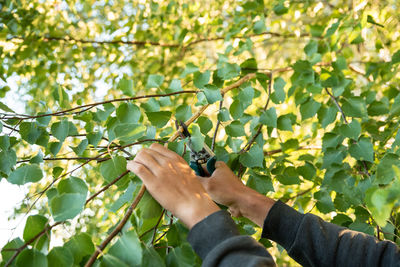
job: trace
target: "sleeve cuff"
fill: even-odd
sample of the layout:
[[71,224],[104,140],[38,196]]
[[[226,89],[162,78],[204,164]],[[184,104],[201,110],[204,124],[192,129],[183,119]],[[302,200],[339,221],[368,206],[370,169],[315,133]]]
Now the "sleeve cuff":
[[279,200],[273,205],[268,214],[265,220],[262,233],[262,237],[275,241],[286,249],[290,248],[294,241],[296,237],[300,224],[302,220],[305,215],[298,212],[281,201]]
[[220,210],[208,216],[198,223],[190,230],[187,238],[194,250],[200,257],[200,258],[204,259],[211,250],[219,244],[225,240],[234,236],[240,235],[236,225],[230,216],[229,213],[223,210]]

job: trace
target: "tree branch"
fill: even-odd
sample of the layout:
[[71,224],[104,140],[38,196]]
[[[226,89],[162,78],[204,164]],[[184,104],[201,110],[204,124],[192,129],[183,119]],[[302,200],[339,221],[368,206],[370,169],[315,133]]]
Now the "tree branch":
[[108,189],[110,187],[120,180],[121,179],[130,172],[127,170],[124,172],[116,178],[111,182],[105,186],[100,190],[91,196],[86,200],[85,205],[89,203],[91,201],[97,196]]
[[32,119],[50,116],[54,116],[71,115],[83,112],[79,111],[68,114],[66,113],[80,109],[86,108],[86,110],[90,109],[96,106],[108,103],[119,102],[129,101],[147,98],[165,97],[180,94],[188,94],[186,93],[194,94],[192,93],[196,94],[200,91],[196,90],[187,90],[185,91],[181,91],[164,94],[155,94],[139,96],[126,98],[122,98],[103,101],[79,106],[65,110],[59,111],[57,112],[38,115],[30,116],[32,115],[24,115],[24,117],[13,116],[9,114],[4,114],[3,120],[4,119],[18,119],[23,120],[28,119]]
[[[218,118],[217,122],[213,137],[211,147],[211,151],[214,151],[215,146],[216,138],[218,131],[220,123],[221,123],[219,119]],[[220,102],[219,108],[219,112],[221,111],[223,104],[223,98]]]
[[46,226],[43,230],[29,240],[24,244],[18,248],[17,248],[15,253],[13,255],[7,262],[4,266],[5,267],[9,266],[13,261],[25,248],[43,235],[54,227],[64,222],[62,220],[61,222],[57,222],[52,225],[50,225]]
[[87,267],[92,266],[95,261],[96,261],[97,257],[111,241],[122,229],[125,225],[129,219],[133,211],[143,196],[146,190],[145,186],[143,184],[138,194],[135,199],[130,206],[127,211],[123,218],[116,227],[101,244],[97,248],[88,261],[85,265],[85,267]]

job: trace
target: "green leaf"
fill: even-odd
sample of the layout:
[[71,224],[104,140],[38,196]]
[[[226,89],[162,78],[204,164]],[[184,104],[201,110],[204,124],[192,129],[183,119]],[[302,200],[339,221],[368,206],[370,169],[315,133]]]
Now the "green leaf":
[[169,88],[168,86],[168,91],[171,92],[175,92],[182,91],[183,89],[181,83],[182,82],[178,79],[173,79],[170,83]]
[[337,22],[332,24],[330,28],[327,29],[325,36],[327,38],[331,36],[335,33],[338,28],[340,24],[340,21]]
[[86,233],[80,233],[78,234],[73,236],[64,246],[66,248],[72,253],[74,259],[74,263],[77,264],[81,262],[82,258],[93,253],[95,249],[90,235]]
[[47,259],[45,255],[35,249],[25,249],[19,254],[15,260],[16,266],[31,267],[47,267],[48,265]]
[[15,111],[14,111],[8,107],[8,106],[1,102],[0,103],[0,109],[7,112],[15,113]]
[[78,193],[64,193],[64,194],[53,197],[50,203],[50,210],[53,216],[55,222],[59,222],[57,221],[62,221],[74,218],[77,215],[83,210],[86,200],[86,196],[82,194]]
[[19,185],[22,185],[31,182],[37,182],[43,178],[43,174],[42,171],[38,165],[34,164],[30,165],[24,165],[19,167],[11,173],[8,179],[8,182]]
[[394,178],[395,177],[395,173],[392,167],[395,166],[399,168],[400,168],[400,159],[398,155],[391,153],[386,153],[377,166],[376,180],[374,181],[378,184],[387,184],[391,182]]
[[326,128],[327,126],[335,121],[337,116],[337,110],[335,107],[331,107],[325,108],[326,107],[321,107],[318,111],[318,119],[321,124],[322,128]]
[[68,193],[78,193],[83,195],[86,197],[88,190],[88,188],[86,184],[82,179],[72,176],[70,178],[61,180],[58,185],[57,188],[59,194]]
[[262,19],[260,20],[255,22],[253,28],[255,34],[260,34],[264,32],[265,31],[266,31],[265,21]]
[[400,62],[400,50],[399,50],[393,54],[391,63],[394,64],[396,64]]
[[63,108],[67,108],[70,107],[70,100],[68,95],[62,87],[61,85],[56,85],[53,91],[53,95],[54,99],[58,102],[59,106]]
[[10,139],[8,135],[3,135],[5,136],[0,136],[0,148],[4,151],[8,150],[8,149],[10,146]]
[[240,75],[240,67],[236,64],[232,64],[225,62],[218,67],[217,73],[219,77],[223,80],[229,80],[234,78]]
[[277,116],[275,108],[271,108],[263,112],[260,117],[260,121],[261,123],[270,127],[276,128],[277,126]]
[[183,72],[180,76],[182,78],[186,77],[187,75],[198,71],[200,69],[192,63],[188,63],[186,66],[185,70]]
[[283,151],[285,152],[289,152],[297,150],[299,146],[299,143],[297,139],[288,139],[287,141],[281,144],[282,148]]
[[383,25],[376,22],[375,22],[374,18],[370,15],[368,15],[367,18],[367,22],[372,24],[383,28],[384,27]]
[[124,233],[121,238],[119,238],[117,242],[110,248],[109,253],[119,259],[125,263],[130,266],[141,265],[142,263],[142,249],[140,241],[135,231],[130,231]]
[[[138,205],[137,209],[138,209],[140,216],[141,219],[154,219],[159,218],[160,215],[162,211],[162,208],[158,202],[146,191]],[[142,265],[145,266],[147,265]]]
[[49,266],[66,267],[72,267],[74,262],[74,257],[72,253],[71,253],[69,249],[62,247],[55,247],[48,253],[47,258]]
[[105,254],[101,259],[100,267],[110,267],[119,266],[124,267],[128,267],[130,266],[126,264],[118,258],[108,254]]
[[150,74],[148,77],[147,81],[146,86],[147,89],[154,88],[159,88],[163,82],[164,80],[164,76],[162,75],[154,74]]
[[200,128],[196,125],[192,125],[190,129],[191,133],[191,138],[190,138],[193,148],[195,151],[199,151],[203,148],[205,139],[203,135],[200,130]]
[[274,189],[271,178],[270,176],[260,174],[253,171],[250,171],[250,175],[247,181],[246,186],[250,187],[251,188],[264,195],[268,193],[269,192],[274,192]]
[[110,115],[114,112],[115,108],[113,104],[109,103],[107,103],[103,105],[104,110],[97,108],[97,110],[95,114],[95,117],[100,121],[104,121],[108,119]]
[[280,183],[284,185],[289,185],[300,184],[301,182],[301,181],[296,171],[296,168],[292,166],[286,167],[282,175],[277,175],[277,178]]
[[209,80],[210,80],[211,72],[208,70],[203,73],[199,72],[194,73],[194,77],[193,82],[196,87],[200,89],[204,88],[205,85],[208,84]]
[[346,137],[356,140],[358,140],[358,138],[361,133],[361,124],[355,119],[354,119],[348,124],[344,124],[339,127],[339,130],[340,134]]
[[133,86],[133,80],[121,79],[118,84],[119,89],[126,95],[128,96],[132,96],[134,95]]
[[49,149],[51,153],[55,156],[57,155],[60,150],[62,146],[62,142],[50,142],[49,145]]
[[293,116],[295,121],[295,118],[293,114],[287,114],[279,116],[279,117],[277,121],[277,128],[280,130],[291,131],[293,132],[292,126],[293,122]]
[[74,147],[71,147],[71,148],[75,153],[76,155],[81,156],[85,150],[88,145],[88,141],[87,139],[83,139],[78,146]]
[[315,101],[311,98],[308,98],[310,99],[306,102],[300,105],[300,112],[303,120],[313,117],[318,111],[321,106],[321,103]]
[[153,247],[146,247],[143,253],[143,261],[142,266],[153,266],[162,267],[166,266],[164,262],[160,256],[155,250]]
[[137,106],[131,103],[123,103],[117,108],[116,113],[118,120],[122,123],[138,123],[139,120],[141,116],[140,108]]
[[206,98],[208,103],[211,104],[217,101],[218,101],[222,100],[222,96],[220,91],[219,88],[214,85],[210,84],[207,85],[206,84],[202,90],[205,95]]
[[249,151],[245,153],[240,155],[239,161],[246,167],[252,168],[255,167],[263,167],[264,154],[263,150],[259,145],[255,144],[250,148],[250,150]]
[[4,150],[0,152],[0,171],[8,175],[10,174],[11,169],[16,163],[16,159],[17,159],[15,151],[11,149],[7,150]]
[[230,117],[229,112],[226,108],[222,108],[218,113],[217,117],[221,122],[225,122],[230,120]]
[[110,209],[112,212],[116,212],[125,204],[132,200],[134,191],[137,187],[138,184],[134,183],[131,180],[128,186],[128,187],[124,193],[114,202],[110,208]]
[[274,83],[273,88],[274,86],[274,91],[271,95],[271,99],[273,103],[279,104],[284,102],[286,95],[285,97],[285,93],[284,89],[286,82],[280,77],[278,77],[274,79]]
[[347,99],[343,98],[342,110],[346,116],[362,118],[367,116],[367,110],[365,102],[361,97],[353,97]]
[[63,120],[53,123],[51,127],[51,132],[53,136],[54,136],[62,143],[68,135],[69,131],[69,123],[67,119],[63,119]]
[[114,129],[115,137],[120,140],[126,142],[133,142],[145,134],[146,128],[144,125],[135,123],[122,123],[117,125],[116,125]]
[[368,115],[371,116],[377,116],[384,115],[388,113],[389,113],[389,108],[387,104],[382,102],[377,101],[373,101],[368,107]]
[[318,44],[315,40],[311,40],[304,48],[304,51],[308,57],[312,57],[314,54],[318,52]]
[[358,160],[365,160],[371,162],[375,161],[374,160],[374,155],[373,146],[369,139],[367,138],[361,138],[357,143],[351,144],[350,149],[349,147],[349,152],[352,157]]
[[[25,226],[23,234],[24,241],[27,242],[37,235],[38,234],[43,231],[48,222],[47,218],[41,215],[33,215],[28,217]],[[33,243],[34,247],[38,249],[40,251],[45,244],[45,242],[49,240],[48,239],[50,233],[48,232]]]
[[116,156],[100,164],[100,172],[107,182],[111,182],[120,175],[124,172],[126,171],[126,165],[127,163],[125,158],[121,156]]
[[283,3],[278,3],[280,4],[276,4],[273,8],[274,13],[279,16],[280,15],[286,14],[288,12],[288,8],[285,7]]
[[332,200],[329,194],[329,193],[324,190],[317,191],[319,192],[314,193],[314,198],[318,200],[316,204],[316,206],[320,212],[325,213],[325,214],[335,210]]
[[154,127],[161,128],[163,127],[167,124],[170,119],[172,113],[168,111],[160,111],[156,112],[146,112],[148,119]]
[[204,135],[205,135],[213,128],[213,124],[211,120],[206,117],[202,116],[197,119],[197,122],[200,128],[201,133]]
[[[45,126],[44,127],[48,126],[48,125],[51,120],[51,116],[42,116],[44,117],[40,117],[36,118],[36,122],[41,126]],[[39,115],[48,114],[48,112],[40,112],[36,115]]]
[[244,108],[242,103],[241,100],[234,100],[230,106],[229,111],[232,117],[232,118],[236,120],[241,118],[244,112]]
[[227,126],[226,126],[225,130],[227,134],[233,137],[245,136],[246,134],[244,130],[244,126],[241,122],[236,120],[237,121],[233,121]]
[[23,139],[29,143],[30,144],[35,144],[38,139],[40,136],[43,130],[39,127],[37,123],[33,122],[24,122],[20,124],[19,131],[22,139]]
[[87,135],[87,137],[89,144],[93,145],[94,147],[98,147],[97,146],[101,140],[103,135],[104,134],[100,131],[96,132],[92,132]]
[[24,240],[23,242],[20,238],[16,238],[10,241],[2,248],[1,253],[3,263],[8,261],[15,253],[16,252],[12,249],[17,249],[24,245]]
[[43,154],[41,150],[39,150],[39,151],[35,156],[31,158],[29,162],[32,164],[33,164],[37,163],[35,164],[42,163],[43,161]]
[[312,179],[315,175],[316,174],[316,170],[315,166],[311,163],[309,162],[305,162],[305,164],[297,168],[297,172],[305,179],[312,181]]
[[190,118],[192,114],[191,107],[189,105],[183,104],[184,105],[180,105],[176,110],[175,116],[177,120],[184,121],[185,121]]

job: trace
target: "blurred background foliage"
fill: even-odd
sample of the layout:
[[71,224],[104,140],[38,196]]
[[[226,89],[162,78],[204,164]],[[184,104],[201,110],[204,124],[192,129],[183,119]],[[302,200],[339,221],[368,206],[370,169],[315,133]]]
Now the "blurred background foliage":
[[[140,147],[148,145],[154,140],[163,143],[176,132],[174,121],[200,117],[190,126],[199,145],[205,142],[214,148],[218,158],[227,162],[247,185],[262,193],[285,202],[302,212],[312,212],[331,222],[399,243],[400,147],[399,117],[400,113],[400,83],[398,71],[400,63],[400,3],[395,0],[381,1],[341,0],[331,1],[101,1],[81,1],[5,0],[0,3],[0,130],[0,174],[8,182],[28,188],[23,203],[16,203],[14,217],[26,219],[23,236],[13,239],[2,249],[2,265],[24,266],[29,262],[34,266],[57,265],[68,266],[85,265],[100,244],[117,229],[118,235],[103,247],[104,251],[94,264],[104,266],[193,266],[201,263],[186,241],[187,230],[146,193],[125,223],[121,224],[140,188],[140,180],[126,171],[126,163]],[[279,266],[295,264],[281,247],[262,239]],[[262,231],[248,220],[236,219],[243,233],[259,238]],[[168,143],[171,149],[183,154],[184,139]],[[224,87],[232,90],[221,94]],[[204,112],[196,114],[203,107]]]

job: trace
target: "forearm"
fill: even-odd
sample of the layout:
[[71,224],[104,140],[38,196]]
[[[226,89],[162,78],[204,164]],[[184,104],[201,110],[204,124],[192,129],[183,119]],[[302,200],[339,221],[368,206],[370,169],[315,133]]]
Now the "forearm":
[[239,211],[242,216],[247,218],[259,226],[263,228],[264,221],[268,214],[270,209],[275,203],[275,201],[249,188],[239,196],[240,198],[237,203],[239,203],[238,205]]
[[271,256],[265,248],[250,236],[246,236],[240,235],[238,230],[234,222],[226,211],[219,211],[212,214],[194,226],[189,232],[188,239],[193,248],[203,261],[203,266],[216,266],[220,267],[224,266],[228,267],[241,266],[252,266],[256,267],[265,266],[275,266],[274,262]]
[[393,242],[385,241],[380,242],[373,237],[360,232],[352,231],[324,221],[320,218],[311,214],[301,214],[290,207],[279,201],[270,210],[268,215],[265,220],[262,237],[270,239],[276,242],[286,249],[289,255],[296,261],[305,266],[398,266],[400,259],[400,252],[397,246]]

